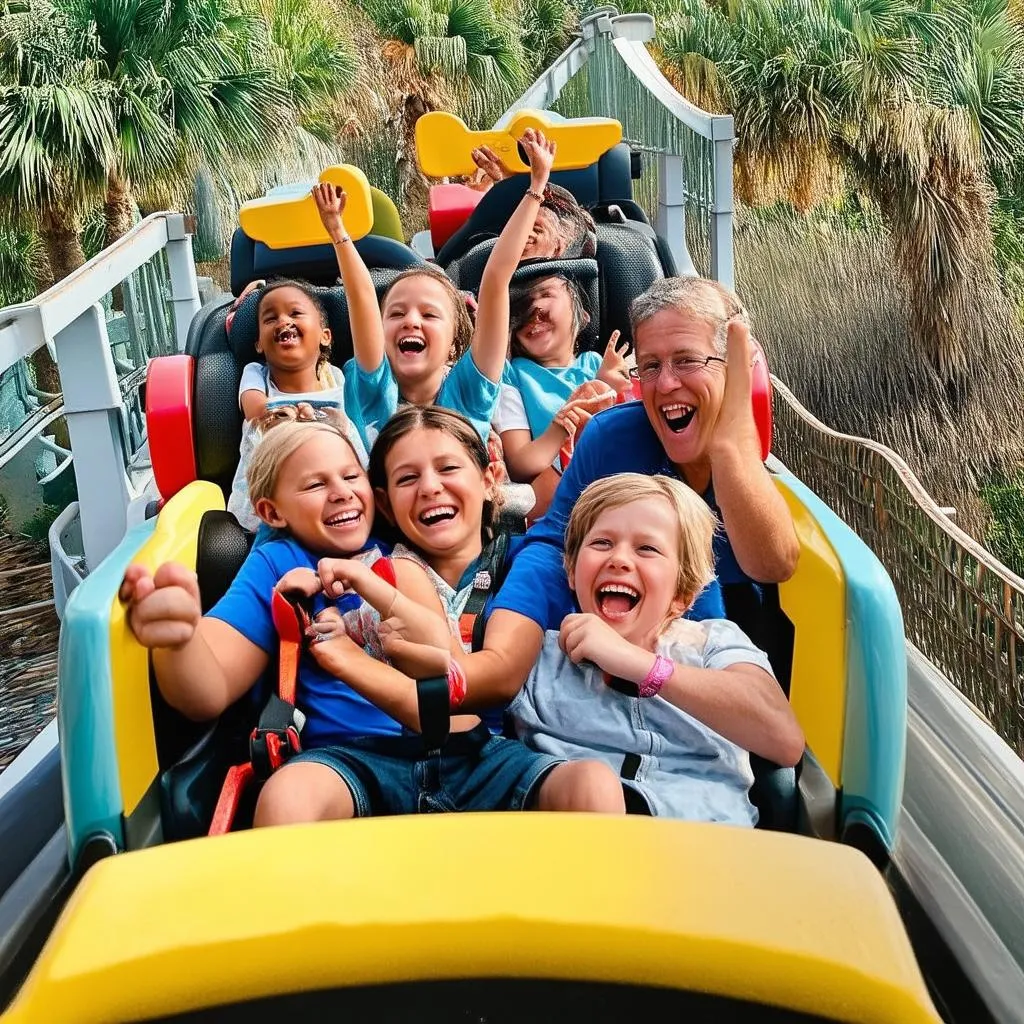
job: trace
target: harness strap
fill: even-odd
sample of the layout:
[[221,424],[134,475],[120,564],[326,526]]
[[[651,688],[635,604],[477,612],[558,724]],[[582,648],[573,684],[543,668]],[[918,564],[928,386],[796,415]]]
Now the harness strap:
[[472,651],[479,651],[483,645],[483,636],[486,620],[483,614],[489,596],[499,588],[507,572],[509,537],[507,533],[500,531],[482,551],[472,589],[459,620],[459,630],[463,645],[469,645]]
[[416,684],[417,691],[420,732],[426,751],[431,752],[439,750],[447,740],[450,733],[450,720],[451,716],[449,686],[446,675],[418,680]]

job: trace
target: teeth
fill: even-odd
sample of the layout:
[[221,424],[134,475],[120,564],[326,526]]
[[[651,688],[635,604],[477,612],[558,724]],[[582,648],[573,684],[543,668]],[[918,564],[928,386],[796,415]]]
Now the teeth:
[[329,526],[335,526],[356,521],[360,518],[361,514],[360,510],[352,510],[347,512],[343,512],[326,520],[325,524]]
[[681,415],[685,415],[691,411],[694,407],[683,403],[674,403],[661,406],[661,411],[667,418],[675,414]]
[[452,516],[456,515],[456,510],[453,506],[447,505],[445,506],[438,506],[424,511],[419,517],[422,522],[429,522],[444,516]]
[[605,584],[599,590],[599,594],[620,593],[635,598],[639,598],[639,591],[631,586],[624,584]]

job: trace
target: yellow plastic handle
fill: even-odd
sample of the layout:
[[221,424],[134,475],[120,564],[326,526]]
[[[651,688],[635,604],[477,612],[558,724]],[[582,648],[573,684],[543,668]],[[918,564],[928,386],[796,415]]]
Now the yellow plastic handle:
[[562,122],[552,120],[541,111],[524,110],[517,113],[504,131],[471,131],[458,116],[443,112],[430,112],[420,117],[416,124],[416,147],[419,166],[423,173],[432,177],[471,175],[477,170],[471,156],[472,150],[485,146],[490,148],[509,172],[526,172],[530,168],[519,158],[517,142],[527,128],[540,128],[556,145],[553,170],[577,169],[589,166],[621,141],[622,131],[620,122],[609,118],[586,118]]
[[[302,196],[262,198],[245,203],[239,211],[239,223],[246,235],[276,250],[329,243],[330,239],[321,222],[313,197],[307,194]],[[372,202],[369,183],[364,173],[357,167],[345,164],[328,167],[321,174],[318,180],[341,186],[348,196],[342,217],[344,226],[353,239],[362,238],[370,232],[373,224]]]

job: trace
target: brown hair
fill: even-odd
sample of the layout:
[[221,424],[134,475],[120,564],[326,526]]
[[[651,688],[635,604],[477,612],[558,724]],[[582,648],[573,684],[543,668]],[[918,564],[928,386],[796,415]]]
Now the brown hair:
[[560,186],[548,183],[544,191],[544,198],[540,208],[550,210],[557,219],[559,231],[564,241],[563,258],[592,257],[596,256],[596,226],[591,214],[580,206],[574,195],[568,190]]
[[679,559],[676,597],[694,599],[715,576],[712,542],[719,523],[716,516],[698,494],[682,482],[663,475],[648,476],[634,473],[621,473],[595,481],[584,489],[573,508],[565,534],[564,557],[567,571],[573,570],[585,539],[602,513],[650,498],[661,498],[667,501],[677,514],[679,529],[677,536]]
[[257,502],[263,498],[272,499],[281,469],[287,459],[297,451],[316,433],[325,433],[339,437],[351,449],[358,465],[359,458],[354,446],[342,430],[330,423],[322,421],[293,421],[278,423],[266,432],[253,451],[246,473],[250,501],[254,508]]
[[[259,336],[260,310],[266,296],[275,291],[285,288],[293,288],[303,293],[319,312],[322,328],[329,329],[329,319],[326,307],[318,294],[310,283],[299,279],[278,278],[271,281],[259,290],[256,310],[257,340]],[[331,341],[320,343],[316,369],[318,377],[323,367],[329,363],[332,349]]]
[[382,313],[393,288],[402,281],[416,277],[426,277],[438,282],[446,292],[452,307],[454,331],[451,361],[455,363],[470,346],[473,334],[473,323],[468,310],[465,297],[445,274],[429,265],[404,270],[388,285],[381,298],[380,303]]
[[517,337],[528,322],[532,312],[534,291],[546,281],[556,278],[562,281],[570,297],[573,319],[572,326],[574,334],[573,345],[574,354],[578,353],[580,334],[589,322],[589,315],[579,285],[564,273],[556,271],[549,274],[537,277],[525,284],[513,286],[510,290],[510,337],[509,352],[510,358],[530,358]]
[[[386,459],[399,440],[416,429],[435,430],[449,435],[463,447],[482,474],[491,465],[488,449],[475,428],[465,417],[451,410],[437,406],[423,406],[407,405],[399,410],[384,426],[374,443],[369,458],[368,475],[372,486],[387,491]],[[493,538],[501,504],[500,496],[496,495],[494,499],[485,499],[481,518],[482,540],[485,545]]]

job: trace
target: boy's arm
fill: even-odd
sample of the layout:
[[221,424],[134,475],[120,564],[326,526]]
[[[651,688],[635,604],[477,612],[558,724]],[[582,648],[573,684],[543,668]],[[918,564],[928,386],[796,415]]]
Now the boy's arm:
[[531,171],[530,188],[503,229],[488,258],[479,289],[476,322],[471,351],[474,362],[483,375],[496,382],[500,380],[508,344],[510,313],[509,286],[536,219],[539,206],[537,198],[547,185],[554,155],[554,144],[546,140],[542,132],[527,129],[521,141],[530,161]]
[[[755,662],[765,658],[747,643],[728,649],[720,649],[705,657],[705,666],[725,661],[724,667],[694,667],[673,662],[672,674],[662,685],[658,695],[744,749],[783,766],[798,764],[804,750],[804,736],[790,704],[776,680]],[[573,662],[589,661],[610,675],[640,685],[655,666],[655,655],[623,638],[594,614],[574,614],[566,617],[560,631],[560,644]],[[749,661],[738,660],[749,655]]]
[[266,653],[226,623],[216,619],[202,617],[197,577],[179,564],[165,563],[152,576],[140,566],[129,566],[119,595],[127,604],[128,624],[141,644],[153,650],[153,665],[160,691],[171,706],[194,721],[205,721],[216,717],[248,690],[266,667],[269,658]]
[[327,183],[320,183],[313,187],[312,193],[322,222],[332,241],[347,301],[354,356],[358,367],[368,373],[375,372],[384,358],[384,336],[380,310],[372,278],[343,224],[342,218],[346,197],[345,190]]

